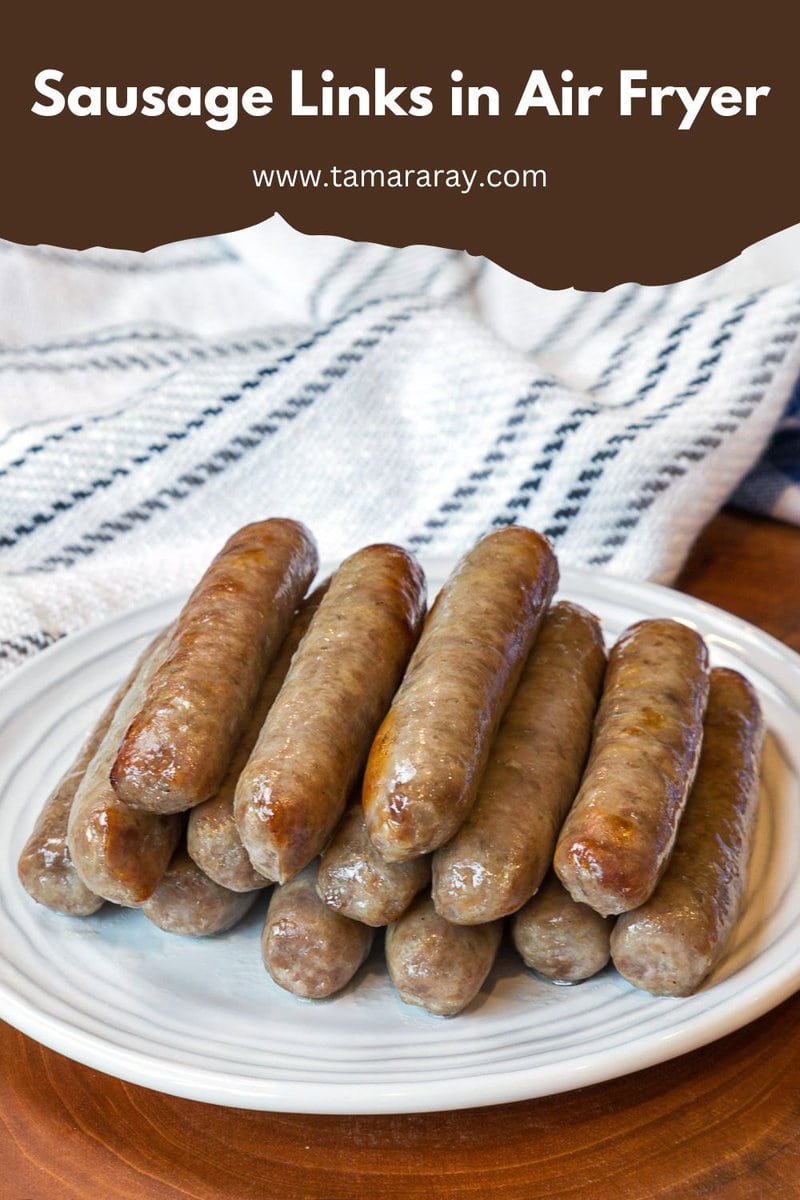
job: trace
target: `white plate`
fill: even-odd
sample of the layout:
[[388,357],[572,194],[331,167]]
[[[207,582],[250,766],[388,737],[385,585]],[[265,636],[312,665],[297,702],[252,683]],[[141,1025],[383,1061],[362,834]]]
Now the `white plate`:
[[[445,1020],[402,1005],[391,989],[377,950],[346,992],[324,1003],[302,1002],[275,987],[260,964],[259,939],[264,900],[227,936],[197,941],[161,933],[138,912],[107,907],[88,919],[62,918],[32,903],[16,880],[16,859],[44,798],[66,765],[85,731],[144,643],[179,608],[179,598],[134,611],[54,646],[15,674],[0,690],[0,1016],[30,1036],[73,1059],[137,1084],[197,1100],[264,1110],[356,1114],[448,1109],[519,1100],[588,1085],[670,1059],[738,1028],[777,1005],[800,985],[800,658],[766,635],[721,611],[666,589],[565,570],[560,593],[598,612],[610,639],[641,616],[670,615],[695,626],[708,638],[714,663],[741,668],[758,688],[771,732],[765,762],[765,794],[747,905],[726,959],[698,995],[685,999],[656,998],[628,986],[611,968],[576,988],[556,987],[532,976],[506,951],[476,1001],[455,1019]],[[428,563],[430,591],[445,577],[445,563]]]

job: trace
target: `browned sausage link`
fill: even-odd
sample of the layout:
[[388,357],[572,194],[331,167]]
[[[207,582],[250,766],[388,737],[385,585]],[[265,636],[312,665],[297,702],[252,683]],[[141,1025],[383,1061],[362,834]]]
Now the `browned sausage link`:
[[142,653],[126,680],[117,689],[83,744],[76,758],[48,798],[40,813],[33,830],[21,853],[18,863],[18,875],[23,886],[33,899],[51,909],[69,915],[91,915],[105,902],[86,887],[75,868],[69,853],[67,834],[69,815],[78,786],[107,731],[122,699],[134,682],[141,668],[163,635],[159,634]]
[[235,803],[236,824],[254,867],[267,876],[286,881],[320,852],[341,816],[348,796],[363,765],[374,733],[386,712],[418,636],[424,608],[424,575],[414,559],[398,546],[373,545],[354,554],[340,566],[291,665],[286,681],[266,720],[256,746],[237,784]]
[[134,807],[165,813],[187,810],[217,793],[249,716],[266,670],[276,655],[292,621],[293,613],[317,569],[317,550],[306,528],[293,520],[275,519],[246,526],[232,537],[210,565],[179,616],[164,662],[151,680],[141,706],[125,734],[111,771],[112,783],[120,799]]
[[551,874],[546,879],[539,892],[515,914],[512,924],[513,941],[526,966],[560,984],[573,984],[589,978],[601,970],[609,961],[610,953],[609,939],[614,919],[603,917],[587,905],[574,901],[555,875]]
[[633,984],[657,995],[691,995],[719,961],[738,915],[746,882],[759,796],[759,766],[763,737],[763,722],[758,699],[750,684],[734,671],[720,668],[712,671],[703,745],[697,776],[680,826],[671,860],[653,896],[642,907],[619,918],[611,939],[612,958],[619,972]]
[[264,964],[275,983],[291,993],[309,999],[322,999],[339,991],[348,984],[368,955],[374,934],[373,930],[333,911],[319,897],[316,890],[317,865],[312,863],[287,884],[276,887],[272,895],[262,935],[262,955]]
[[176,852],[158,886],[142,907],[142,911],[149,920],[164,931],[181,935],[199,937],[221,933],[233,927],[249,910],[256,898],[255,892],[244,893],[232,891],[221,886],[204,874],[181,847]]
[[672,849],[678,824],[695,774],[702,738],[702,722],[708,694],[708,652],[702,637],[686,626],[669,619],[641,621],[625,632],[611,651],[588,764],[576,799],[562,829],[554,857],[555,870],[574,899],[589,904],[603,915],[617,914],[639,906],[651,895]]
[[557,563],[548,542],[535,532],[513,525],[487,535],[461,560],[438,596],[401,687],[371,749],[364,781],[363,802],[369,835],[386,861],[398,861],[436,849],[454,834],[472,806],[497,725],[509,701],[557,581]]
[[400,997],[406,1004],[419,1006],[436,1015],[452,1016],[464,1009],[477,995],[494,963],[502,932],[502,922],[493,922],[485,925],[467,926],[451,924],[438,915],[429,896],[423,896],[394,924],[389,927],[386,936],[386,960],[390,975]]
[[53,791],[44,806],[18,860],[18,875],[23,887],[34,900],[54,911],[73,916],[85,916],[96,912],[104,903],[103,898],[96,895],[83,883],[72,862],[67,843],[67,825],[75,791],[81,779],[90,756],[81,755]]
[[504,917],[517,910],[537,890],[551,863],[558,832],[577,791],[586,757],[606,660],[598,619],[578,606],[562,601],[548,611],[496,737],[472,812],[451,841],[434,853],[432,897],[439,914],[456,923],[477,924]]
[[96,894],[121,905],[136,906],[145,901],[158,884],[167,866],[181,832],[183,820],[179,815],[165,816],[132,809],[117,798],[110,784],[109,772],[123,733],[140,705],[147,683],[163,658],[171,633],[169,629],[154,645],[118,706],[111,723],[79,785],[70,811],[67,836],[70,856],[83,882]]
[[187,829],[187,852],[203,872],[222,886],[238,892],[244,892],[265,887],[272,882],[254,868],[242,843],[234,817],[234,794],[238,779],[255,745],[266,717],[283,683],[293,656],[313,617],[328,586],[328,580],[317,587],[301,606],[277,657],[265,678],[248,727],[239,744],[217,795],[193,809],[190,814]]
[[430,857],[422,856],[400,863],[387,863],[379,855],[368,836],[361,805],[357,802],[348,808],[321,859],[317,885],[320,896],[332,908],[344,915],[373,927],[384,926],[398,919],[410,904],[414,897],[430,881]]

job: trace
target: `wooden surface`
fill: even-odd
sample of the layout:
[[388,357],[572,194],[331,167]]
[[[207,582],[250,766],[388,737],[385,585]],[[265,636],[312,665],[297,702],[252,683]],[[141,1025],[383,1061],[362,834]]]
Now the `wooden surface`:
[[[800,1195],[800,993],[760,1020],[704,1049],[617,1081],[550,1098],[478,1110],[390,1117],[324,1118],[231,1110],[179,1100],[108,1078],[48,1051],[0,1023],[0,1194],[12,1200],[176,1200],[187,1197],[209,1200],[463,1200],[589,1197],[593,1200],[700,1200],[796,1200]],[[800,531],[727,512],[716,518],[699,540],[678,586],[744,617],[800,650],[800,604],[795,600],[800,570]]]

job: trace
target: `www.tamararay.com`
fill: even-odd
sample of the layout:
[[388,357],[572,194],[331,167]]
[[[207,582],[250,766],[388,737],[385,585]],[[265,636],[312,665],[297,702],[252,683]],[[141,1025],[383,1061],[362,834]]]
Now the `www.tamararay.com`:
[[523,167],[490,168],[486,170],[457,168],[377,168],[332,166],[325,168],[252,168],[253,184],[258,188],[304,189],[331,188],[360,189],[448,189],[467,195],[475,188],[543,189],[547,187],[547,171],[542,168]]

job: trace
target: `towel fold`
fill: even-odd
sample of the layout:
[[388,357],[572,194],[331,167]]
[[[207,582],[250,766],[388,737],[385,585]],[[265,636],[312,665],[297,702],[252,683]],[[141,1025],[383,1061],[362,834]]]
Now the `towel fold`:
[[237,525],[273,514],[305,520],[318,539],[323,560],[332,562],[371,540],[393,540],[448,563],[489,527],[516,521],[546,531],[563,563],[624,576],[670,582],[699,530],[727,498],[797,520],[800,505],[800,271],[786,254],[741,259],[695,279],[659,288],[626,283],[606,293],[548,292],[464,253],[429,247],[392,248],[300,234],[277,217],[248,231],[159,248],[146,254],[0,245],[0,672],[10,668],[70,631],[193,582],[217,548]]

